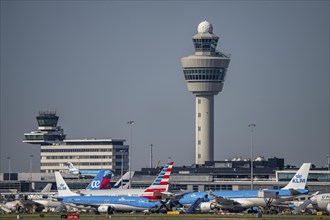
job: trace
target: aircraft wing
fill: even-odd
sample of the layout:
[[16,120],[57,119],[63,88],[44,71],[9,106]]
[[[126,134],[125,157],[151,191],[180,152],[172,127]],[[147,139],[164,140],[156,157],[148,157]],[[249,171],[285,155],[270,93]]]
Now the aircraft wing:
[[87,206],[83,205],[79,205],[72,203],[70,203],[62,202],[67,206],[81,210],[81,209],[88,210],[93,210],[93,211],[97,209],[97,206],[94,207],[89,205]]
[[0,209],[7,213],[12,213],[12,210],[9,209],[1,205],[0,204]]
[[192,192],[193,191],[181,191],[178,193],[174,193],[166,191],[162,192],[161,193],[163,197],[163,198],[168,199],[173,199],[178,200],[180,199],[185,195]]
[[48,193],[50,193],[52,185],[52,183],[48,183],[43,189],[41,192],[41,194]]
[[211,195],[213,198],[214,196],[215,201],[219,204],[223,206],[233,206],[238,204],[237,202],[231,199],[225,198],[221,196],[218,196],[214,194],[211,192],[208,194]]

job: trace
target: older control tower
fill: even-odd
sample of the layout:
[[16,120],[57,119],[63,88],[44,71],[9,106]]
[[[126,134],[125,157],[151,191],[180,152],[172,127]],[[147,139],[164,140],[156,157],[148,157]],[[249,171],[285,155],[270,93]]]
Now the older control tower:
[[225,78],[226,72],[230,62],[230,56],[215,50],[216,48],[219,37],[213,34],[213,29],[212,24],[206,21],[202,21],[198,26],[198,33],[192,37],[195,50],[194,54],[181,59],[181,63],[185,79],[187,83],[188,91],[192,92],[196,97],[196,123],[195,127],[196,131],[196,153],[195,164],[203,164],[207,161],[214,161],[214,96],[221,92]]

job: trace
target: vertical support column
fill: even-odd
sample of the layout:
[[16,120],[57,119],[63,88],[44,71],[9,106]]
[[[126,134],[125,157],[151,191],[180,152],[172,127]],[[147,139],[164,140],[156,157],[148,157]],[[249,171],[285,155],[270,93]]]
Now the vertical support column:
[[196,124],[195,128],[196,136],[196,153],[195,164],[203,164],[207,161],[214,161],[214,95],[196,95]]

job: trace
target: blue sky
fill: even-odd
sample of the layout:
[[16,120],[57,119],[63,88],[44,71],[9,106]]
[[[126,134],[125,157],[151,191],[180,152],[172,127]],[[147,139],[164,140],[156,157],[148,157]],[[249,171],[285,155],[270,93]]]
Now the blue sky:
[[29,171],[29,155],[33,153],[33,170],[38,171],[39,147],[22,143],[23,133],[37,129],[36,117],[39,110],[55,110],[60,117],[59,124],[63,127],[68,139],[83,138],[109,138],[128,139],[129,129],[126,122],[134,119],[133,131],[132,166],[138,170],[149,165],[149,146],[153,143],[155,164],[159,159],[163,165],[170,156],[178,165],[189,165],[194,163],[195,146],[194,139],[195,107],[194,96],[187,91],[179,58],[193,53],[192,36],[197,33],[197,25],[205,19],[213,24],[214,33],[220,37],[217,49],[232,55],[223,90],[215,99],[215,159],[220,160],[240,156],[247,159],[250,154],[250,135],[248,124],[255,123],[254,138],[254,150],[256,155],[285,158],[285,163],[299,166],[304,162],[311,162],[319,166],[325,166],[330,149],[329,136],[329,1],[107,1],[1,1],[1,172],[8,171],[8,155],[12,158],[12,171]]

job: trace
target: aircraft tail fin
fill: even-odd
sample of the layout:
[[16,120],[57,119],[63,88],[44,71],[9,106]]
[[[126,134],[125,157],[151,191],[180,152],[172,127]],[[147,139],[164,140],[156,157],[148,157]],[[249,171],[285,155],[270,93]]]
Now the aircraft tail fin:
[[[128,189],[129,185],[130,185],[129,178],[130,175],[128,174],[130,174],[129,171],[125,173],[115,184],[112,188],[115,188]],[[131,171],[131,178],[134,175],[135,171]]]
[[67,165],[69,169],[75,169],[74,165],[70,162],[66,162],[66,166]]
[[62,197],[65,196],[77,196],[78,194],[72,192],[69,188],[61,175],[58,171],[55,171],[55,176],[57,188],[58,194],[58,196]]
[[296,173],[287,185],[283,188],[281,189],[305,189],[307,181],[307,179],[311,165],[311,163],[304,163]]
[[86,190],[97,190],[110,189],[110,183],[112,175],[112,172],[104,169],[103,169],[99,171],[99,172],[96,176],[90,183],[87,187]]
[[[145,190],[142,196],[146,198],[153,199],[161,199],[161,193],[167,191],[168,191],[169,185],[169,181],[172,170],[172,168],[174,164],[174,162],[168,162],[164,167],[152,184]],[[151,192],[151,196],[150,194]]]
[[69,173],[77,175],[81,173],[80,172],[79,169],[75,168],[72,162],[68,162],[64,163],[68,166],[68,171]]
[[41,192],[42,193],[49,193],[51,191],[52,183],[48,183],[43,189]]

